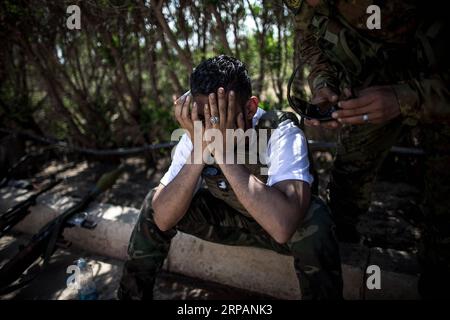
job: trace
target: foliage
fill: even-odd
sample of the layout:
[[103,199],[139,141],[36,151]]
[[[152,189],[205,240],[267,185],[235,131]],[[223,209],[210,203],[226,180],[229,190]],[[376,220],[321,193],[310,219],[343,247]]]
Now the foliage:
[[[182,94],[188,86],[188,76],[194,66],[207,57],[223,53],[242,59],[248,66],[254,81],[254,93],[262,97],[261,106],[282,108],[285,104],[286,82],[291,70],[293,51],[288,12],[281,1],[260,1],[140,0],[63,1],[43,0],[5,0],[0,3],[0,34],[3,44],[0,49],[0,126],[23,130],[64,139],[84,147],[108,148],[130,146],[167,140],[176,125],[172,116],[172,96]],[[81,30],[70,30],[66,27],[67,7],[76,3],[81,9]]]

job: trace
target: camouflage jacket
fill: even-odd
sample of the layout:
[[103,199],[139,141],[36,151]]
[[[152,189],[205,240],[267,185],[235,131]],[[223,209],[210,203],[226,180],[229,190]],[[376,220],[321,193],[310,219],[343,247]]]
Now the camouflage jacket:
[[[394,0],[381,2],[370,0],[319,0],[317,5],[313,7],[305,0],[283,0],[294,14],[294,26],[299,56],[296,62],[308,64],[311,70],[308,80],[313,91],[326,85],[338,92],[347,86],[355,89],[378,85],[391,85],[396,93],[402,114],[415,123],[419,120],[430,122],[441,122],[450,123],[449,66],[449,51],[446,44],[446,35],[449,31],[448,24],[444,19],[431,19],[420,16],[414,0]],[[381,28],[370,30],[366,22],[370,15],[366,11],[369,6],[376,3],[380,6]]]

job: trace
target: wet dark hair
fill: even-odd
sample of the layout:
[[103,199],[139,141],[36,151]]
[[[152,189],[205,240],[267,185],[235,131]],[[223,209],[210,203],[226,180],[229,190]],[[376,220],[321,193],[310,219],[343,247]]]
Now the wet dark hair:
[[248,75],[248,71],[244,63],[237,59],[226,55],[220,55],[203,61],[195,68],[190,77],[190,88],[192,96],[201,95],[207,95],[217,91],[219,87],[223,87],[227,93],[230,89],[234,91],[239,102],[242,103],[246,102],[251,96],[252,92],[250,77]]

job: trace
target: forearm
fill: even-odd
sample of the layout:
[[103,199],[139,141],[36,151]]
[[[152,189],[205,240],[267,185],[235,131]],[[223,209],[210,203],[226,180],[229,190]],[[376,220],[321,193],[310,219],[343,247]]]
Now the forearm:
[[168,184],[160,189],[156,192],[152,203],[154,211],[154,216],[155,222],[159,228],[163,231],[167,230],[175,226],[183,217],[187,211],[191,203],[199,179],[204,166],[203,164],[185,164],[175,178]]
[[299,53],[301,60],[298,62],[302,65],[307,65],[311,68],[308,80],[310,86],[313,91],[320,87],[323,87],[325,82],[327,86],[337,90],[339,86],[336,79],[336,71],[332,65],[319,47],[313,34],[310,31],[306,30],[298,33],[299,41]]
[[268,186],[253,175],[243,165],[233,164],[221,164],[221,169],[234,191],[238,199],[249,213],[277,242],[284,243],[291,237],[306,210],[308,204],[293,203],[283,192],[276,188]]

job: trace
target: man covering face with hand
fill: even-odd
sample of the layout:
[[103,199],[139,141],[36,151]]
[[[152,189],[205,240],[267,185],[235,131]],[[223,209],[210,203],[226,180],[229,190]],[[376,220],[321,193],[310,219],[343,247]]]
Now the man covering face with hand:
[[[294,263],[303,299],[342,299],[342,278],[338,246],[334,232],[334,225],[329,210],[320,199],[310,194],[311,175],[309,169],[306,139],[296,124],[297,119],[291,114],[266,112],[258,107],[258,97],[252,96],[250,79],[245,65],[237,59],[222,55],[203,61],[190,76],[190,93],[175,101],[174,111],[176,119],[185,131],[175,150],[170,167],[161,180],[159,186],[149,192],[142,207],[139,219],[132,234],[129,247],[129,258],[125,264],[118,295],[122,299],[152,299],[155,276],[168,253],[170,242],[178,230],[208,241],[237,246],[253,246],[271,250],[294,257]],[[227,133],[231,130],[245,131],[253,128],[262,129],[274,129],[267,140],[263,155],[254,163],[247,161],[255,151],[247,146],[243,163],[236,160],[234,144],[236,140]],[[267,162],[267,175],[262,168],[261,158]]]

